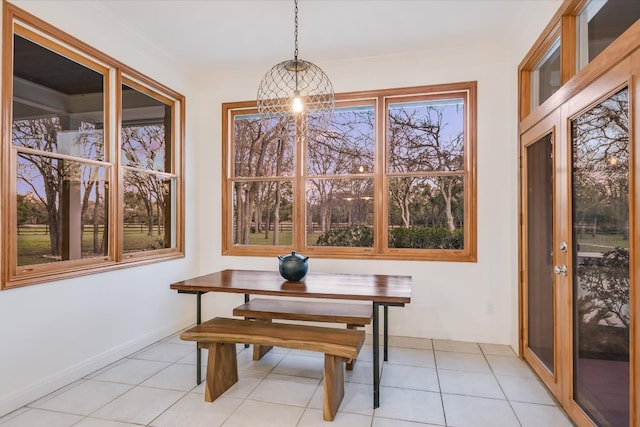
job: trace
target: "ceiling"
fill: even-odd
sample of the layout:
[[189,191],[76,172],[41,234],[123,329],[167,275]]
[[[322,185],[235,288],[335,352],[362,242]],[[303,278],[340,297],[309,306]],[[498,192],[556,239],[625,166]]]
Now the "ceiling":
[[[338,61],[361,57],[382,56],[428,50],[444,46],[478,43],[488,46],[505,43],[523,25],[527,25],[529,15],[544,10],[547,20],[560,5],[563,0],[299,0],[299,57],[313,62]],[[92,2],[100,14],[110,16],[121,30],[143,40],[147,48],[190,66],[204,66],[230,69],[238,67],[264,67],[293,57],[294,41],[294,4],[292,0],[97,0]],[[546,21],[536,25],[546,25]]]

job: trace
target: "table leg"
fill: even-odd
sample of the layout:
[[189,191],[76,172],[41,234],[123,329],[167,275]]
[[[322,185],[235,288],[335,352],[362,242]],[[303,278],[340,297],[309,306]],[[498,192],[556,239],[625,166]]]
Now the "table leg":
[[[245,304],[249,302],[250,298],[250,295],[248,294],[244,294],[244,302]],[[246,344],[245,342],[244,346],[245,350],[247,348],[249,348],[249,344]]]
[[373,405],[374,409],[379,407],[379,398],[380,376],[380,372],[379,367],[380,363],[379,358],[379,320],[378,316],[379,308],[379,303],[374,301],[373,304]]
[[384,307],[384,357],[383,361],[388,361],[388,305],[385,304]]
[[[198,386],[202,382],[201,375],[201,349],[196,342],[196,359],[197,363],[196,372],[196,382]],[[197,292],[196,296],[197,300],[197,304],[196,323],[199,324],[201,323],[201,298],[202,292]]]

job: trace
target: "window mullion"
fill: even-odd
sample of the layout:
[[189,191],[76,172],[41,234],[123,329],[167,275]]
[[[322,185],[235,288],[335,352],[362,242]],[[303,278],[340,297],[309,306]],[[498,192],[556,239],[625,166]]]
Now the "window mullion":
[[122,83],[122,76],[120,71],[112,68],[109,74],[109,99],[114,100],[110,104],[109,113],[106,119],[108,124],[109,136],[108,141],[108,150],[109,158],[114,166],[110,176],[110,187],[109,198],[110,202],[109,213],[109,225],[114,232],[109,234],[110,245],[114,259],[119,263],[123,258],[123,223],[121,210],[117,208],[123,204],[123,195],[121,192],[123,177],[123,169],[121,165],[121,133],[122,111],[122,100],[120,88]]
[[305,192],[306,168],[306,150],[307,144],[305,132],[306,126],[299,124],[300,118],[295,118],[296,122],[294,136],[295,158],[294,191],[294,209],[293,232],[293,237],[292,246],[301,250],[306,246],[305,231],[306,196]]
[[388,190],[386,160],[387,133],[387,110],[385,97],[379,97],[376,99],[375,118],[376,128],[375,139],[375,169],[375,198],[374,221],[374,250],[376,254],[380,254],[385,253],[388,246],[388,213],[388,203],[386,203],[388,196]]

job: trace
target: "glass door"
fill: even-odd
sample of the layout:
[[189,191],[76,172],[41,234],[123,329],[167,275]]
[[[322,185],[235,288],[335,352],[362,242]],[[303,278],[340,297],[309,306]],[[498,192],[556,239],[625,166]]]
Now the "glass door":
[[528,308],[527,331],[528,347],[552,374],[554,370],[554,329],[553,260],[553,180],[552,133],[544,136],[526,148],[528,192],[527,214],[529,219],[527,234],[528,249],[527,290]]
[[629,89],[624,87],[571,118],[571,181],[572,261],[573,347],[572,356],[573,370],[572,399],[597,425],[615,427],[630,426],[630,276],[629,263],[630,259],[629,138]]
[[525,358],[552,392],[559,393],[557,377],[557,334],[558,304],[559,298],[556,292],[557,275],[553,273],[558,255],[553,252],[561,243],[556,243],[558,231],[557,221],[554,209],[556,205],[554,141],[557,127],[553,121],[547,120],[523,135],[521,149],[522,175],[521,184],[522,204],[521,209],[523,220],[521,229],[523,246],[521,254],[523,313],[523,353]]

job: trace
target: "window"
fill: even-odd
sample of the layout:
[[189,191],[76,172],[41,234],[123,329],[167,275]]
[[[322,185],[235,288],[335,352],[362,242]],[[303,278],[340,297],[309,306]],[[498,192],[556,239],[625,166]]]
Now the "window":
[[317,257],[476,261],[475,150],[476,82],[462,83],[343,94],[337,95],[335,111],[329,125],[321,128],[312,126],[317,117],[309,116],[305,132],[297,131],[295,120],[285,118],[261,120],[254,103],[223,103],[223,183],[223,255],[272,256],[292,250]]
[[2,159],[3,176],[2,187],[2,288],[19,286],[121,267],[126,264],[154,261],[182,256],[181,146],[184,98],[5,2],[4,15],[11,18],[3,33],[3,63],[10,64],[3,75],[3,114]]
[[122,205],[123,238],[122,251],[126,257],[146,256],[149,251],[155,252],[164,249],[175,248],[177,243],[175,218],[177,205],[176,195],[179,176],[175,172],[172,125],[175,121],[174,112],[174,102],[169,98],[148,89],[129,78],[123,77],[124,82],[121,86],[122,113],[120,139],[121,162],[123,175],[123,191],[124,199]]
[[[633,30],[640,16],[640,2],[636,0],[565,0],[561,5],[543,32],[518,67],[519,73],[519,116],[521,121],[530,116],[530,120],[535,121],[544,117],[560,103],[560,98],[568,96],[582,87],[574,77],[589,80],[589,72],[583,71],[588,64],[598,62],[592,69],[617,63],[623,56],[628,46],[636,44],[637,36]],[[562,97],[552,96],[562,88]],[[574,79],[572,85],[565,84]]]
[[640,3],[636,0],[589,0],[580,11],[576,18],[576,39],[577,45],[576,50],[578,71],[583,68],[640,18]]
[[544,55],[538,64],[534,68],[531,73],[531,83],[532,91],[531,95],[532,101],[532,110],[540,105],[545,101],[559,89],[561,85],[560,48],[560,39],[558,38]]

